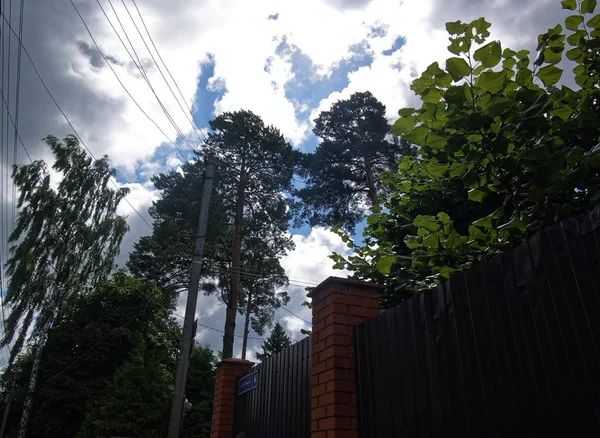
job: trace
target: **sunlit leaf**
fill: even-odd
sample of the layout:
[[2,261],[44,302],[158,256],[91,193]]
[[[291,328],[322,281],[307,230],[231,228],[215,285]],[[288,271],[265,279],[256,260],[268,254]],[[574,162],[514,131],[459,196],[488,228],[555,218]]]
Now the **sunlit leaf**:
[[499,92],[503,89],[504,85],[507,80],[503,72],[485,71],[480,76],[477,84],[482,90],[490,93],[495,94]]
[[583,0],[581,3],[581,13],[584,14],[589,13],[593,13],[595,9],[597,4],[597,0]]
[[500,61],[502,56],[502,52],[501,45],[498,41],[492,41],[474,52],[473,58],[477,61],[481,62],[482,65],[487,68],[491,68],[497,65]]
[[467,62],[462,58],[457,57],[453,57],[446,60],[446,68],[454,80],[458,81],[462,79],[471,73],[471,69]]
[[583,21],[583,17],[579,15],[571,15],[565,19],[565,25],[567,29],[573,30],[577,30],[580,25]]
[[396,257],[392,255],[391,256],[387,256],[382,258],[377,261],[376,266],[377,270],[383,275],[389,275],[391,268],[395,261]]
[[562,75],[563,70],[559,68],[554,65],[550,65],[540,69],[537,73],[537,77],[543,82],[546,87],[551,86],[557,83],[560,79]]

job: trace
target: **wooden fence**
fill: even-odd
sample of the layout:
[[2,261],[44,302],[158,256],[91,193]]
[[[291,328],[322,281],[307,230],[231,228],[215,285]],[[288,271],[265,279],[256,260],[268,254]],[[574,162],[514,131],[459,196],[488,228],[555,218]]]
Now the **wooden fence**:
[[359,429],[362,437],[495,437],[518,436],[543,437],[600,436],[600,216],[597,211],[582,220],[569,220],[546,229],[516,249],[491,259],[442,285],[389,310],[357,327],[355,333],[355,348],[359,412]]
[[235,412],[234,437],[239,438],[285,437],[290,438],[310,438],[311,363],[312,339],[308,337],[291,346],[282,352],[253,367],[250,373],[257,372],[258,381],[255,388],[238,395],[235,404]]

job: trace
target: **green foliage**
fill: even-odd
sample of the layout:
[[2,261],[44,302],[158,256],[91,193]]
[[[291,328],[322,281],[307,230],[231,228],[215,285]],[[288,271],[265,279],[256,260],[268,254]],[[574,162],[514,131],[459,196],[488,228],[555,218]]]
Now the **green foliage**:
[[[180,328],[170,316],[174,296],[163,293],[150,283],[131,278],[119,272],[111,280],[100,285],[88,294],[71,298],[61,317],[57,318],[49,331],[41,362],[35,397],[28,433],[35,437],[78,436],[87,417],[98,418],[97,406],[121,406],[125,412],[134,403],[133,409],[143,409],[157,418],[169,409],[179,344]],[[9,418],[9,431],[17,427],[34,355],[29,352],[18,357],[12,371],[15,387],[10,390],[15,395]],[[137,398],[136,393],[119,392],[118,385],[131,389],[137,372],[145,380],[143,389],[152,396]],[[2,389],[5,393],[10,386],[9,375],[5,373],[1,379]],[[157,402],[157,388],[168,396],[163,405]],[[99,432],[90,436],[104,436]],[[140,368],[141,359],[145,367]]]
[[105,394],[88,408],[84,423],[78,437],[85,438],[109,438],[115,436],[123,436],[157,438],[166,436],[170,412],[170,404],[173,392],[173,376],[156,356],[162,353],[148,348],[142,343],[136,347],[130,358],[114,373],[112,380]]
[[184,423],[183,438],[209,438],[212,418],[212,411],[215,382],[216,359],[210,347],[208,346],[197,346],[194,350],[192,358],[190,360],[186,390],[186,398],[192,405],[191,409],[185,416]]
[[114,267],[114,259],[118,253],[121,241],[128,228],[125,219],[116,213],[119,202],[128,193],[128,189],[114,190],[108,186],[114,174],[107,157],[95,160],[87,156],[74,136],[67,136],[62,142],[52,136],[47,136],[44,141],[51,149],[55,159],[53,169],[62,177],[56,190],[50,184],[50,177],[45,161],[36,161],[28,165],[14,167],[12,177],[19,194],[17,205],[19,210],[17,222],[9,240],[13,245],[5,270],[9,280],[4,305],[8,307],[10,312],[6,320],[6,329],[0,342],[1,347],[13,341],[10,363],[21,350],[27,332],[33,322],[35,336],[55,318],[60,315],[62,303],[105,280]]
[[[490,26],[482,18],[470,23],[447,23],[451,43],[449,49],[455,56],[447,59],[445,71],[435,62],[411,86],[422,101],[422,108],[399,110],[400,119],[394,124],[394,133],[420,146],[418,157],[406,157],[398,162],[400,171],[383,174],[382,181],[388,190],[382,208],[373,209],[364,232],[365,244],[354,249],[354,254],[346,259],[336,254],[332,255],[337,267],[354,271],[357,277],[373,280],[390,286],[383,306],[388,306],[430,287],[486,258],[512,247],[545,226],[588,210],[600,199],[600,157],[599,34],[589,30],[600,23],[600,18],[588,16],[596,2],[562,1],[563,7],[579,11],[566,20],[567,35],[559,24],[538,38],[539,58],[531,68],[527,51],[502,50],[499,42],[484,43]],[[557,85],[564,72],[555,65],[561,61],[566,44],[570,47],[566,54],[576,65],[573,71],[579,90]],[[449,84],[441,80],[447,73],[454,82]],[[503,69],[497,69],[501,56]],[[349,237],[338,229],[345,240]]]
[[336,102],[329,111],[323,111],[315,121],[314,133],[323,140],[312,154],[304,154],[300,174],[306,178],[306,185],[294,193],[300,200],[295,204],[297,215],[296,225],[306,222],[313,226],[330,226],[339,225],[348,230],[353,230],[356,224],[364,217],[365,205],[377,205],[379,196],[385,188],[380,182],[380,173],[396,168],[395,160],[405,155],[414,155],[414,149],[406,141],[396,138],[389,139],[390,127],[385,116],[385,106],[369,92],[353,93],[349,99]]
[[290,337],[288,337],[280,323],[278,321],[275,325],[268,339],[262,345],[263,353],[257,353],[256,356],[258,360],[263,361],[266,359],[283,351],[291,345],[291,341]]

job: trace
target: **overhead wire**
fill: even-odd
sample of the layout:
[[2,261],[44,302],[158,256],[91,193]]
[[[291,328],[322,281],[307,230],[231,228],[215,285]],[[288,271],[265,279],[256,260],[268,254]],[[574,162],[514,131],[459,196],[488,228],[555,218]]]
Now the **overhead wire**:
[[[140,11],[135,0],[131,0],[140,18],[142,24],[148,36],[152,46],[156,52],[160,60],[179,93],[190,114],[193,119],[196,126],[198,126],[198,124],[194,117],[193,112],[187,101],[183,95],[180,88],[163,59],[160,52],[155,44],[150,32]],[[205,141],[207,137],[200,130],[200,132]],[[128,7],[124,4],[126,10],[129,12]]]
[[[150,56],[178,105],[182,112],[185,116],[195,132],[199,142],[207,139],[202,132],[202,139],[197,127],[197,123],[190,118],[191,115],[193,118],[192,109],[188,106],[189,113],[183,108],[180,102],[161,69],[147,43],[124,0],[121,1],[127,13],[146,48]],[[153,42],[149,32],[144,23],[140,12],[136,4],[136,8],[148,35],[165,68],[167,68]],[[169,71],[169,75],[179,91],[184,102],[187,103],[176,82]],[[112,9],[112,4],[111,0],[108,1]],[[113,7],[116,16],[117,14]]]
[[173,144],[186,163],[188,159],[183,155],[176,142],[170,139],[161,127],[157,124],[155,120],[151,118],[135,99],[123,83],[99,46],[92,34],[85,20],[72,0],[69,0],[85,27],[96,48],[110,69],[125,92],[147,119],[153,123],[156,128],[160,131],[167,140]]
[[187,145],[189,149],[193,151],[193,147],[182,131],[176,123],[171,115],[164,105],[150,81],[146,71],[136,51],[134,46],[111,2],[108,0],[110,5],[125,36],[130,45],[135,57],[132,55],[127,46],[119,34],[99,0],[96,1],[106,19],[117,37],[148,86],[156,99],[163,112],[177,133]]
[[[73,131],[73,132],[83,146],[93,159],[96,159],[94,155],[89,148],[81,136],[80,136],[68,117],[55,98],[47,86],[36,66],[26,47],[22,43],[22,42],[19,38],[18,41],[29,60],[37,76],[45,90],[68,124]],[[141,219],[151,228],[153,227],[150,224],[131,203],[125,196],[124,200]],[[111,177],[111,182],[117,189],[121,189]],[[2,14],[4,22],[7,23],[6,17]],[[16,35],[15,31],[9,26],[12,33]]]
[[[21,72],[21,61],[22,47],[19,43],[17,53],[17,68],[15,106],[15,126],[14,131],[13,154],[13,166],[17,165],[17,139],[19,122],[20,94]],[[22,41],[23,37],[24,4],[25,4],[24,0],[20,0],[19,34],[19,40]],[[16,215],[16,186],[14,183],[12,196],[13,206],[12,223],[14,227]]]

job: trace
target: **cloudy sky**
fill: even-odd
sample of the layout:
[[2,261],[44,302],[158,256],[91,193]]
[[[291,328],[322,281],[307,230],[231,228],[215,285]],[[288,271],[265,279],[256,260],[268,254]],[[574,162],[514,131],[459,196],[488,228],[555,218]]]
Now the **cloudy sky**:
[[[49,159],[50,152],[39,139],[50,133],[61,137],[76,130],[94,155],[108,154],[118,171],[117,182],[132,189],[122,213],[127,214],[131,231],[124,241],[119,262],[124,263],[133,243],[152,230],[132,209],[132,205],[150,222],[146,208],[160,196],[149,181],[151,175],[176,169],[189,155],[189,146],[197,146],[209,119],[226,110],[249,109],[280,129],[294,147],[310,152],[318,141],[311,132],[313,118],[337,100],[367,89],[386,105],[391,121],[399,108],[418,104],[408,86],[429,63],[447,58],[444,22],[459,20],[465,21],[484,16],[493,23],[492,36],[513,49],[534,48],[537,35],[564,19],[559,0],[293,0],[135,0],[59,0],[25,0],[22,42],[50,93],[71,122],[71,128],[40,81],[27,54],[22,55],[19,132],[32,159]],[[346,250],[339,238],[326,229],[290,229],[297,247],[282,262],[290,278],[291,311],[310,322],[310,311],[300,305],[305,299],[304,285],[315,285],[333,273],[328,256],[332,250]],[[197,309],[201,325],[223,329],[225,307],[214,298],[201,297]],[[1,87],[14,117],[17,41],[12,34],[10,84],[7,77]],[[281,309],[276,316],[295,339],[300,337],[300,328],[309,328],[308,324]],[[11,229],[11,189],[2,179],[2,230]],[[222,341],[220,332],[199,327],[197,339],[219,349]],[[8,27],[2,19],[2,35],[5,69],[8,77]],[[11,25],[18,30],[18,2],[13,0]],[[2,153],[3,179],[7,164],[12,163],[12,130],[8,161]],[[18,146],[17,163],[28,162],[23,148]],[[252,352],[259,350],[261,339],[252,339],[249,345]],[[2,0],[2,11],[8,16],[10,2]],[[190,110],[200,129],[192,128]],[[172,123],[159,104],[158,97],[171,117]],[[135,63],[142,64],[146,81]],[[241,347],[241,341],[236,343],[237,355]]]

